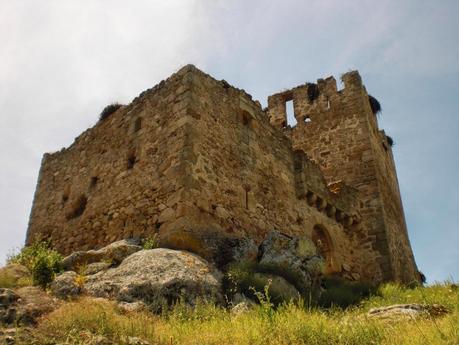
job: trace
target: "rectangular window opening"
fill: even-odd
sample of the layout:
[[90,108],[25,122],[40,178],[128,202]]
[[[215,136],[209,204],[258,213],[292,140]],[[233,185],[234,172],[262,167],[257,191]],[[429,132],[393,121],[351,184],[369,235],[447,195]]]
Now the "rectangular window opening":
[[291,100],[286,102],[287,123],[288,126],[293,127],[297,125],[297,122],[295,117],[294,114],[293,100]]

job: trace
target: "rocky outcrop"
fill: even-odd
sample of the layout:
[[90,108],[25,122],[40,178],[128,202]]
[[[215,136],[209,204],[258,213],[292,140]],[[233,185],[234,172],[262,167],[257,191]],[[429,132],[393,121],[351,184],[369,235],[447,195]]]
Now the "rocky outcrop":
[[55,278],[50,287],[52,293],[56,296],[60,298],[66,298],[74,296],[79,295],[81,291],[81,285],[77,284],[77,280],[78,274],[73,271],[68,271],[61,274]]
[[118,241],[111,244],[98,250],[80,251],[75,252],[63,259],[62,264],[65,270],[70,270],[77,271],[83,266],[98,262],[102,262],[116,265],[122,262],[128,256],[142,249],[138,240],[132,239],[123,239],[125,240]]
[[383,307],[374,308],[370,309],[367,315],[368,317],[373,318],[388,320],[393,320],[395,321],[403,319],[414,320],[423,317],[435,317],[442,316],[448,313],[448,309],[442,305],[434,304],[430,305],[426,304],[415,304],[400,304]]
[[119,266],[87,277],[84,286],[84,290],[87,294],[99,297],[110,298],[129,303],[140,301],[148,305],[152,310],[157,311],[180,300],[192,305],[200,298],[213,301],[222,302],[221,285],[222,274],[206,261],[198,256],[187,252],[161,248],[147,250],[143,250],[135,253],[126,258]]
[[259,253],[259,264],[269,271],[282,276],[296,287],[301,293],[308,292],[315,289],[318,289],[323,269],[323,259],[317,253],[315,245],[307,238],[299,238],[286,235],[276,231],[270,232],[260,246]]
[[13,325],[17,324],[24,325],[34,324],[39,316],[50,312],[56,308],[59,304],[57,301],[41,289],[37,287],[23,287],[15,291],[8,289],[0,289],[0,324],[7,325]]

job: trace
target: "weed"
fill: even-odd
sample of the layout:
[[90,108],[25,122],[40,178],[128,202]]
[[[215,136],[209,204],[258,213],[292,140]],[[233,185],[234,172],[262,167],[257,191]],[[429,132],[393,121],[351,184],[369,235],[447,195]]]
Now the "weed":
[[142,242],[142,246],[145,250],[158,248],[159,246],[158,238],[157,234],[155,234],[151,237],[149,237],[143,240]]

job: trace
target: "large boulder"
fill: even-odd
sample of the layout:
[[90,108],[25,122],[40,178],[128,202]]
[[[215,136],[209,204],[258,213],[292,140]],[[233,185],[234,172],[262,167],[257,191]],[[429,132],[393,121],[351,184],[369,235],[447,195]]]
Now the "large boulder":
[[302,293],[308,293],[312,291],[318,291],[323,270],[324,264],[323,258],[318,255],[316,248],[312,241],[307,238],[292,237],[275,231],[269,233],[260,246],[259,251],[259,264],[264,267],[264,270],[283,277],[297,288]]
[[199,299],[203,299],[222,302],[221,286],[222,274],[206,261],[198,256],[187,252],[161,248],[147,250],[143,250],[135,253],[124,259],[119,266],[86,277],[84,288],[86,293],[98,297],[113,298],[117,300],[130,303],[138,301],[144,302],[154,311],[158,311],[165,306],[169,306],[180,300],[192,305]]
[[113,243],[107,246],[97,250],[79,251],[73,253],[63,259],[62,264],[64,269],[68,271],[72,270],[77,271],[83,266],[98,262],[104,262],[112,264],[118,264],[130,255],[142,249],[138,240],[134,239],[125,239]]
[[79,295],[81,291],[81,286],[77,283],[78,274],[73,271],[67,271],[55,277],[55,280],[51,284],[50,288],[52,293],[56,296],[62,298],[66,298],[74,296]]
[[270,296],[274,303],[278,304],[284,302],[288,302],[294,300],[298,300],[300,294],[298,290],[291,284],[287,280],[280,276],[271,274],[263,273],[255,273],[254,278],[268,288],[268,292]]

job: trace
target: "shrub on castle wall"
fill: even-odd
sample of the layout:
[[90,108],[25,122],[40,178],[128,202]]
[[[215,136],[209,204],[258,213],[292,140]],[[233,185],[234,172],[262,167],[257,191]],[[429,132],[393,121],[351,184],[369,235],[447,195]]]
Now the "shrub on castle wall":
[[102,110],[102,111],[99,116],[99,121],[102,121],[106,119],[120,108],[122,107],[122,104],[117,103],[113,103],[108,105]]

